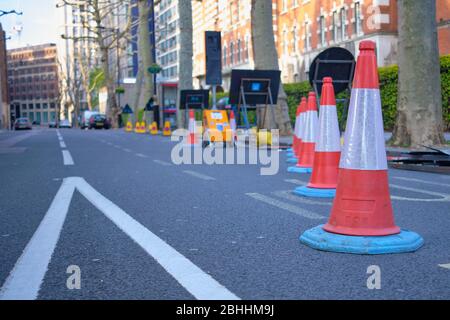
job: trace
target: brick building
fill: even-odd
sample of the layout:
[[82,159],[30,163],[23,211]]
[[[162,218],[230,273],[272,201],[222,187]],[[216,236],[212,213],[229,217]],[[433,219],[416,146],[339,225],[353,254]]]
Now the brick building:
[[6,41],[6,35],[0,23],[0,129],[5,129],[10,128],[9,117],[10,112],[9,109],[8,88],[7,69],[7,64]]
[[38,124],[45,125],[50,121],[56,120],[60,102],[60,94],[58,76],[57,49],[55,44],[42,44],[44,45],[31,46],[9,50],[7,54],[8,74],[10,105],[16,118],[21,117],[27,117]]
[[[397,63],[397,19],[397,4],[395,0],[273,0],[273,29],[279,57],[279,64],[282,71],[282,79],[285,83],[302,81],[308,79],[309,65],[320,52],[329,47],[338,46],[346,48],[357,56],[359,42],[370,39],[377,43],[378,65],[383,66]],[[222,34],[222,45],[224,84],[225,91],[229,86],[229,76],[231,68],[240,69],[253,68],[251,41],[251,0],[207,0],[193,3],[194,45],[194,86],[204,86],[205,61],[204,50],[204,30],[220,30]],[[450,0],[437,0],[437,16],[440,54],[450,54]]]

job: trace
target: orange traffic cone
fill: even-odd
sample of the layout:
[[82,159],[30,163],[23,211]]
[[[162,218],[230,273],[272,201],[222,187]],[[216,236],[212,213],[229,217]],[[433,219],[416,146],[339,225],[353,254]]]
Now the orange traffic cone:
[[303,96],[297,108],[296,116],[296,120],[294,130],[293,144],[291,152],[288,152],[287,156],[288,156],[287,162],[290,163],[298,163],[298,161],[299,147],[302,141],[301,137],[301,133],[302,129],[304,126],[304,117],[307,105],[307,99]]
[[194,113],[194,110],[189,110],[189,134],[187,140],[187,145],[197,145],[198,143],[196,135],[196,125]]
[[171,136],[171,125],[170,121],[165,121],[163,131],[163,136]]
[[288,167],[288,172],[301,173],[307,173],[312,172],[312,170],[314,159],[315,145],[317,138],[318,119],[317,108],[316,96],[314,92],[310,92],[308,98],[306,110],[304,114],[304,125],[301,129],[302,134],[300,135],[301,141],[298,148],[298,161],[296,167]]
[[338,171],[341,147],[340,146],[340,136],[335,97],[334,90],[332,82],[332,78],[326,77],[323,82],[319,121],[319,135],[317,143],[315,147],[314,164],[311,179],[308,185],[296,188],[293,193],[300,195],[315,197],[334,197],[335,195],[338,177]]
[[411,231],[401,230],[395,225],[389,191],[387,161],[386,156],[380,93],[374,42],[370,41],[361,41],[360,46],[360,54],[357,62],[345,135],[345,141],[340,161],[338,182],[336,194],[328,223],[324,226],[319,226],[304,233],[300,238],[301,242],[321,250],[351,253],[374,254],[408,252],[417,250],[423,243],[423,239],[417,234]]

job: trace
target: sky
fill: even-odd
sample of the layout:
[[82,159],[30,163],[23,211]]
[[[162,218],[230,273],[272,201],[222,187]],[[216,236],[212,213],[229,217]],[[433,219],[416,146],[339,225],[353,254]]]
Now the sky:
[[[11,39],[7,41],[7,49],[11,49],[31,45],[41,44],[50,42],[54,43],[58,40],[55,14],[56,8],[56,0],[0,0],[0,9],[7,11],[14,9],[23,12],[23,16],[7,15],[0,18],[0,22],[7,34]],[[22,24],[23,29],[20,37],[13,29],[15,26]]]

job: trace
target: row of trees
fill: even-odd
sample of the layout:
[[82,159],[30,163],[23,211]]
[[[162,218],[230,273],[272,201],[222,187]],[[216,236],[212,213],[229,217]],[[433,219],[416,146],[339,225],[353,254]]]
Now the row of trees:
[[[70,9],[81,10],[84,14],[80,22],[81,30],[78,34],[69,33],[61,35],[63,39],[72,41],[73,46],[73,59],[60,67],[66,71],[62,73],[64,80],[64,85],[69,101],[74,107],[75,117],[78,117],[80,106],[80,95],[84,91],[89,109],[97,106],[98,89],[104,86],[107,90],[108,99],[107,116],[113,120],[113,125],[117,127],[117,121],[120,110],[116,97],[117,81],[110,65],[112,52],[116,52],[116,59],[120,59],[122,54],[126,51],[128,45],[133,41],[138,41],[138,47],[139,67],[136,85],[135,101],[134,106],[137,114],[137,108],[149,100],[153,86],[152,78],[145,69],[152,64],[152,50],[149,35],[149,26],[148,21],[153,9],[146,0],[60,0],[59,7],[66,7]],[[128,11],[124,15],[125,23],[119,26],[114,23],[114,19],[124,11]],[[136,39],[131,39],[131,30],[135,26],[138,30]],[[132,13],[135,8],[140,14],[136,17]],[[90,49],[89,43],[93,43],[94,53]],[[79,76],[75,76],[74,70],[78,70]]]

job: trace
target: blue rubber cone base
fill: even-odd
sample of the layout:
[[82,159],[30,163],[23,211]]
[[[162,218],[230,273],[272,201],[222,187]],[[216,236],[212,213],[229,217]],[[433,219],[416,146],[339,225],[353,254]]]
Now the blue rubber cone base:
[[298,158],[292,157],[285,160],[287,161],[285,162],[290,163],[296,163],[298,162]]
[[305,168],[294,166],[292,167],[288,167],[287,171],[291,173],[310,173],[312,172],[312,168]]
[[289,148],[285,150],[288,152],[293,152],[293,148]]
[[293,193],[297,195],[308,197],[325,198],[334,198],[336,193],[336,189],[326,189],[312,188],[305,186],[301,186],[294,189]]
[[387,236],[350,236],[331,233],[327,232],[322,229],[323,225],[319,225],[303,233],[300,237],[300,242],[313,248],[318,250],[342,253],[361,254],[373,255],[380,254],[388,254],[412,252],[416,251],[423,245],[424,241],[421,236],[414,232],[406,230],[401,230],[401,233]]
[[285,155],[288,157],[295,157],[295,153],[293,152],[289,152]]

